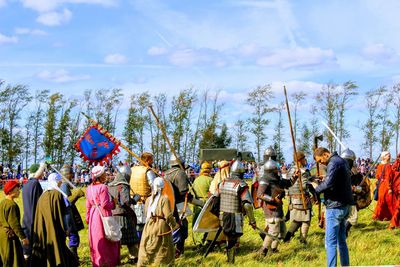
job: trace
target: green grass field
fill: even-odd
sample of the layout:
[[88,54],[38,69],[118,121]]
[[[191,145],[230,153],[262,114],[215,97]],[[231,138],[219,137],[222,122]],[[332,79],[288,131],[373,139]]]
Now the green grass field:
[[[256,260],[256,251],[261,247],[262,243],[261,239],[256,232],[248,224],[247,218],[245,218],[245,233],[240,240],[240,246],[236,259],[235,266],[325,266],[324,231],[318,227],[316,212],[309,232],[308,244],[304,245],[299,242],[299,235],[298,231],[290,243],[281,243],[279,246],[279,253],[268,256],[262,260]],[[351,264],[360,266],[371,265],[392,265],[400,263],[400,230],[387,230],[388,222],[372,222],[371,218],[372,212],[376,203],[374,200],[369,207],[359,212],[359,218],[358,225],[352,228],[348,241]],[[175,262],[177,266],[225,266],[226,257],[224,251],[214,251],[205,259],[202,258],[204,251],[194,244],[193,240],[201,240],[201,234],[193,234],[189,230],[189,237],[186,241],[186,250],[184,255]],[[91,266],[88,240],[87,236],[88,234],[87,229],[80,231],[81,243],[79,250],[79,254],[82,261],[82,266]],[[121,266],[130,266],[127,262],[128,252],[126,247],[122,247],[121,256]],[[258,226],[264,228],[264,220],[261,209],[255,211]],[[77,203],[77,206],[84,220],[85,216],[85,199],[81,198]],[[17,201],[22,213],[22,195]],[[4,194],[1,192],[0,200],[4,198]],[[189,218],[190,223],[192,218]]]

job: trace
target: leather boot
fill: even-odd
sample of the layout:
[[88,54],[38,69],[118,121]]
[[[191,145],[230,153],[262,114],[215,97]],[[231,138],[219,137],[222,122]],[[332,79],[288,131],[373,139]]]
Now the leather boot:
[[289,242],[294,235],[292,232],[288,231],[285,236],[283,241],[285,242]]
[[257,256],[255,256],[259,259],[262,259],[267,255],[268,251],[268,249],[263,247],[261,247],[257,252]]
[[77,247],[71,247],[69,248],[70,250],[74,255],[79,262],[79,257],[77,251]]

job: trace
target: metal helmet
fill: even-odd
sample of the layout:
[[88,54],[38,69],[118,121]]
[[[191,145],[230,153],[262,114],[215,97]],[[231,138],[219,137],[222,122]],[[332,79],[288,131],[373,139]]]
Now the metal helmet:
[[266,161],[263,167],[265,172],[269,172],[278,170],[278,166],[277,162],[271,159],[270,159]]
[[170,160],[170,164],[171,168],[173,166],[179,166],[180,164],[184,165],[184,161],[182,160],[181,156],[177,154],[177,158],[175,155],[175,154],[172,153],[171,156]]
[[237,160],[235,160],[231,166],[230,171],[231,174],[243,174],[245,171],[245,166],[242,161],[241,162],[238,158]]
[[119,166],[119,171],[121,174],[128,175],[130,176],[131,174],[131,170],[128,166],[124,165],[120,167]]
[[272,158],[276,158],[277,155],[275,149],[271,146],[269,146],[264,152],[264,160],[267,161]]
[[356,156],[354,152],[355,151],[353,151],[348,148],[347,148],[342,152],[341,156],[343,159],[356,160]]
[[70,181],[73,176],[73,171],[71,165],[67,164],[64,164],[60,170],[61,175],[68,179],[69,179]]

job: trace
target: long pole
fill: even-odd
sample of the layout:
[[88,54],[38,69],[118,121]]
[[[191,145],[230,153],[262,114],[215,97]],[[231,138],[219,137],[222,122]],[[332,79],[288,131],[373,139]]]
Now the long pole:
[[291,136],[294,152],[294,158],[296,162],[297,168],[300,172],[300,174],[298,178],[298,182],[301,195],[302,205],[303,203],[303,209],[306,210],[306,206],[304,194],[303,190],[303,186],[301,176],[300,165],[297,158],[297,153],[295,140],[293,131],[291,118],[288,100],[287,93],[285,85],[284,86],[284,91],[286,103],[286,106],[288,115],[288,119],[290,128]]
[[[168,137],[163,126],[159,120],[153,109],[152,105],[148,106],[149,111],[150,111],[154,118],[158,127],[161,131],[163,136],[169,147],[171,151],[177,160],[177,161],[179,165],[182,170],[186,170],[185,169],[177,154]],[[187,181],[190,186],[191,190],[196,198],[196,199],[200,199],[199,198],[196,193],[190,180],[188,178]],[[205,195],[204,192],[199,192],[204,195]]]
[[85,113],[81,112],[89,121],[91,124],[99,126],[98,127],[98,128],[102,134],[114,141],[116,144],[124,149],[131,155],[137,159],[142,165],[150,169],[157,175],[158,175],[158,172],[144,161],[137,155],[133,152],[127,147],[119,140],[103,128],[98,122],[91,118],[87,115]]
[[148,106],[149,111],[150,111],[154,118],[156,122],[158,127],[161,131],[164,138],[168,144],[169,147],[171,151],[177,160],[178,163],[181,169],[184,170],[184,167],[178,157],[177,154],[168,137],[166,134],[165,130],[154,111],[152,106]]
[[327,128],[327,129],[337,141],[341,146],[343,149],[344,151],[347,148],[335,134],[329,126],[323,121],[320,122]]
[[[324,215],[322,212],[322,205],[320,199],[318,202],[318,220],[320,228],[323,228],[324,226]],[[318,140],[322,140],[323,136],[322,135],[320,136],[315,136],[314,139],[314,150],[318,148]],[[320,167],[318,161],[316,164],[317,174],[318,179],[320,176]]]
[[61,174],[56,168],[51,165],[50,166],[54,171],[60,175],[61,175],[62,179],[69,185],[74,189],[76,189],[76,186],[72,183],[71,182],[71,181]]

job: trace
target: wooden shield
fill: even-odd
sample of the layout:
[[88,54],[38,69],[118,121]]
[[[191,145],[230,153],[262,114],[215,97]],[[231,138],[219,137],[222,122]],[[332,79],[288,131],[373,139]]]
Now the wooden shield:
[[193,232],[207,232],[216,231],[219,229],[220,225],[220,221],[218,217],[212,213],[211,212],[212,205],[210,204],[212,203],[215,196],[211,196],[206,202],[201,211],[193,227]]
[[251,193],[253,200],[253,205],[255,209],[257,209],[261,207],[261,203],[259,199],[257,197],[257,193],[259,185],[259,182],[256,180],[251,186]]
[[175,198],[173,189],[172,185],[168,179],[163,178],[164,182],[164,187],[162,191],[162,195],[166,196],[168,199],[170,203],[171,207],[171,209],[174,209],[175,205]]

